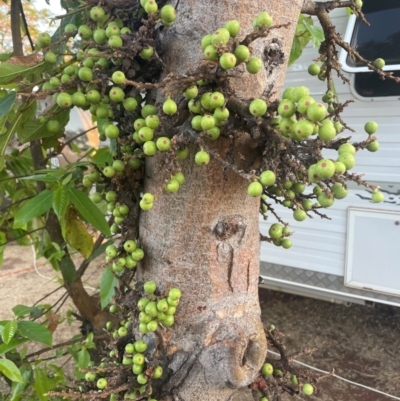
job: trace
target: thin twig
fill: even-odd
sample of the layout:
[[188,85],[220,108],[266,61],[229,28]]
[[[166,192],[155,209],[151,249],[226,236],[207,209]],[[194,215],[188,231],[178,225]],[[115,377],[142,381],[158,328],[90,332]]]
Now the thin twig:
[[[68,299],[69,295],[68,290],[64,295],[64,297],[62,301],[55,311],[53,312],[56,313],[59,311],[66,301]],[[54,304],[53,307],[55,306]]]
[[53,157],[61,154],[64,148],[68,145],[74,141],[78,138],[97,128],[97,126],[94,126],[85,131],[82,132],[71,138],[62,144],[61,149],[60,148],[57,152],[53,152],[48,155],[45,159],[44,162],[46,163]]
[[60,343],[51,347],[44,348],[42,349],[27,355],[25,358],[28,359],[42,354],[46,352],[61,348],[65,346],[68,346],[79,342],[85,339],[84,336],[82,336],[76,339],[66,341],[62,343]]
[[39,228],[38,228],[29,232],[25,233],[22,235],[18,237],[13,238],[3,243],[0,243],[0,246],[3,246],[22,238],[35,232],[46,229],[46,227],[41,227]]
[[57,19],[62,19],[66,17],[71,15],[76,14],[84,10],[92,7],[93,6],[89,4],[84,6],[83,6],[79,8],[64,14],[60,15],[54,17],[55,21]]
[[62,286],[57,287],[55,290],[54,290],[49,293],[35,302],[33,305],[34,306],[38,305],[37,304],[45,299],[56,292],[65,287]]
[[44,310],[41,314],[32,319],[33,321],[36,320],[41,317],[56,306],[58,303],[62,302],[64,303],[66,298],[69,296],[68,292],[66,291],[55,303],[48,308]]
[[82,132],[71,138],[64,143],[63,144],[63,148],[68,145],[75,140],[80,137],[95,129],[97,129],[97,125],[95,126],[94,126],[85,131]]
[[291,24],[292,23],[288,22],[283,24],[274,25],[270,27],[266,27],[261,29],[258,29],[253,31],[244,38],[240,43],[242,45],[248,46],[254,41],[259,38],[263,38],[267,37],[272,30],[283,28],[288,28]]
[[19,199],[19,200],[8,205],[0,209],[1,212],[8,210],[14,206],[22,202],[33,198],[35,196],[30,196],[25,198]]
[[[78,278],[82,276],[85,272],[90,263],[91,262],[87,259],[85,259],[81,264],[78,269],[77,272],[77,276]],[[92,253],[98,249],[101,245],[105,237],[101,234],[100,234],[93,246],[93,251]]]
[[30,34],[29,29],[26,18],[22,3],[22,2],[20,3],[21,7],[21,13],[22,19],[26,33],[28,37],[32,51],[34,51],[35,50],[33,42]]

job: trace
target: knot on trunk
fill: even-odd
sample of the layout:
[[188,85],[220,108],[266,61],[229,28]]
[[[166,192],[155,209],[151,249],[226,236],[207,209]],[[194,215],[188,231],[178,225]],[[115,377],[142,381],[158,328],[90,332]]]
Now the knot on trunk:
[[210,342],[203,352],[199,359],[204,367],[207,367],[207,374],[209,381],[221,386],[228,386],[232,388],[240,388],[246,386],[252,382],[263,364],[266,356],[267,344],[263,326],[258,317],[252,316],[244,316],[236,319],[232,317],[226,321],[222,322],[217,330],[212,337]]
[[247,227],[242,216],[238,215],[232,215],[230,216],[225,216],[220,219],[213,229],[212,232],[216,239],[219,241],[229,242],[229,244],[235,248],[239,246],[244,236]]

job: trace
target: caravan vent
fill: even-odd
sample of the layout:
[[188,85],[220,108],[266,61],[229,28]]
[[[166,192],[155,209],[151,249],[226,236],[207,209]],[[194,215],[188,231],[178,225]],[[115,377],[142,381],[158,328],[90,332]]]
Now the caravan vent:
[[400,212],[361,208],[356,208],[350,207],[348,210],[348,224],[346,250],[345,281],[345,286],[361,289],[366,289],[380,293],[396,295],[400,295],[400,225],[396,224],[400,218]]

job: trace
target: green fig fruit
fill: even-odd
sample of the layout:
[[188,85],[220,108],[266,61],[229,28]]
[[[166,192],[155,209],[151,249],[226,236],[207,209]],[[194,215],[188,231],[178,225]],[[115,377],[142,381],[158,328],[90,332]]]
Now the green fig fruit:
[[224,28],[221,28],[214,32],[214,33],[212,36],[211,41],[212,45],[216,46],[219,45],[226,45],[229,41],[230,37],[230,33],[228,29]]
[[375,134],[378,129],[378,124],[374,121],[370,121],[365,124],[364,129],[366,132],[367,133],[370,135]]
[[273,20],[271,16],[266,12],[261,12],[256,18],[253,22],[253,27],[261,28],[268,27],[272,26],[273,22]]
[[253,74],[257,74],[261,69],[263,65],[262,61],[260,58],[253,56],[251,57],[250,57],[246,64],[246,68],[249,73]]
[[374,203],[379,203],[383,202],[384,198],[384,194],[382,192],[378,191],[377,191],[372,194],[371,198]]
[[267,110],[267,104],[264,100],[260,99],[255,99],[250,103],[249,110],[252,115],[256,117],[259,117],[265,114]]
[[380,147],[378,140],[377,142],[376,140],[371,142],[366,146],[367,150],[371,152],[375,152],[379,150],[379,145]]
[[291,101],[286,99],[283,99],[280,103],[278,107],[278,114],[283,117],[285,118],[289,118],[294,115],[294,114],[296,110],[295,104]]
[[322,120],[326,117],[327,111],[326,107],[323,104],[319,103],[313,103],[308,107],[307,112],[307,116],[310,121],[317,122]]
[[250,55],[250,51],[248,47],[244,45],[239,45],[235,48],[234,53],[234,54],[238,62],[245,62],[249,59]]
[[195,156],[195,163],[200,166],[209,164],[210,158],[210,157],[208,153],[202,150],[198,152],[197,152]]
[[222,54],[219,60],[219,63],[222,68],[226,70],[234,68],[236,65],[237,60],[235,55],[231,53],[225,53],[223,54]]
[[263,191],[263,187],[257,180],[256,182],[252,182],[248,187],[247,191],[248,195],[254,197],[258,197],[262,195]]
[[270,170],[265,170],[267,171],[262,172],[259,178],[260,183],[264,186],[267,187],[274,185],[276,181],[276,176],[274,172]]
[[231,37],[234,38],[237,36],[240,31],[240,23],[236,20],[230,20],[232,21],[228,21],[225,25],[225,28],[228,30]]
[[214,47],[213,45],[208,45],[204,50],[203,54],[205,59],[211,61],[217,61],[219,56],[218,52],[217,51]]
[[346,166],[346,170],[349,170],[353,168],[355,164],[355,160],[354,156],[351,153],[345,152],[341,154],[340,154],[337,160],[338,161],[342,163]]
[[318,76],[321,70],[320,66],[316,63],[312,63],[308,68],[308,73],[312,76]]
[[282,234],[282,227],[279,223],[275,223],[271,225],[269,231],[269,236],[273,239],[277,239],[281,238]]
[[382,69],[385,65],[385,60],[381,58],[377,58],[374,62],[373,64],[375,68],[380,69]]

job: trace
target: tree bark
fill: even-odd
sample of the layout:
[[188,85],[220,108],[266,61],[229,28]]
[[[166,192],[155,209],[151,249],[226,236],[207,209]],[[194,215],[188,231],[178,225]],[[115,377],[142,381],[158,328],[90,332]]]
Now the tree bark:
[[[189,156],[181,165],[186,181],[177,193],[169,194],[162,190],[171,175],[159,166],[163,156],[156,156],[146,163],[145,191],[157,194],[153,209],[140,215],[140,240],[146,256],[138,272],[139,280],[155,279],[161,291],[167,291],[169,287],[179,287],[183,292],[173,328],[161,332],[158,340],[164,348],[169,373],[163,385],[163,400],[212,401],[245,400],[247,396],[241,390],[253,381],[265,359],[267,346],[260,314],[258,297],[259,253],[259,228],[258,221],[259,199],[247,196],[247,181],[212,157],[210,165],[199,167],[194,162],[194,154],[200,148],[193,146]],[[237,79],[230,79],[226,87],[239,98],[277,97],[282,87],[295,28],[303,0],[273,0],[258,2],[247,0],[179,0],[177,20],[173,28],[164,31],[162,39],[163,58],[169,69],[179,75],[193,72],[202,59],[201,37],[216,30],[232,19],[240,20],[242,30],[241,37],[252,30],[251,23],[259,12],[268,11],[276,24],[291,22],[290,28],[272,31],[270,37],[258,40],[252,45],[253,53],[265,61],[265,69],[255,76],[245,72]],[[259,156],[251,146],[251,138],[246,134],[235,132],[208,145],[223,158],[249,170]],[[276,51],[280,54],[281,63],[277,65]]]
[[22,38],[21,33],[20,20],[21,0],[11,0],[10,18],[11,20],[11,29],[13,45],[13,56],[23,56]]

